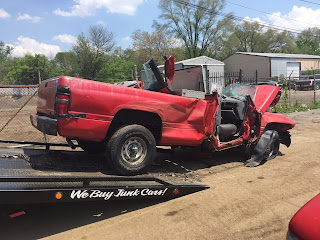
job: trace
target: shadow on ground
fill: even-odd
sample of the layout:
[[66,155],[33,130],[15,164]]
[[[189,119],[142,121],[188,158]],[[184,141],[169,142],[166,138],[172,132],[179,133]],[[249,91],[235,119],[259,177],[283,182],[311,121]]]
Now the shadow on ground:
[[[221,152],[202,152],[196,149],[190,148],[183,149],[179,148],[174,150],[163,148],[158,148],[157,155],[149,171],[149,175],[158,174],[185,174],[193,172],[200,169],[204,169],[235,162],[241,162],[245,161],[245,156],[237,149],[233,149]],[[33,150],[24,149],[24,154],[20,156],[29,164],[32,169],[42,171],[75,172],[99,172],[105,175],[117,175],[108,164],[104,155],[96,155],[88,154],[82,151],[57,151],[59,150],[44,152],[46,151],[38,151],[38,153]]]
[[[49,236],[100,221],[114,217],[157,204],[162,200],[148,199],[146,200],[125,200],[105,202],[73,203],[47,204],[30,205],[20,207],[19,210],[24,210],[26,215],[11,219],[7,216],[3,216],[0,218],[1,230],[1,239],[22,239],[26,240],[31,239],[37,239]],[[2,206],[2,213],[8,213],[8,206]]]

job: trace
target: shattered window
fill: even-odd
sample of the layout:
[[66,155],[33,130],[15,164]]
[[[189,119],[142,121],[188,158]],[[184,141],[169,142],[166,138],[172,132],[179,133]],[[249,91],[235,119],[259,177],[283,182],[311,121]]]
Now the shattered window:
[[235,83],[236,84],[231,84],[227,86],[223,89],[223,96],[228,97],[235,98],[243,101],[245,100],[247,95],[251,95],[249,96],[254,100],[256,92],[256,88],[255,86],[243,84]]
[[149,61],[143,64],[143,65],[147,78],[147,84],[145,85],[151,85],[155,83],[156,81],[157,83],[157,81],[151,68],[150,69]]

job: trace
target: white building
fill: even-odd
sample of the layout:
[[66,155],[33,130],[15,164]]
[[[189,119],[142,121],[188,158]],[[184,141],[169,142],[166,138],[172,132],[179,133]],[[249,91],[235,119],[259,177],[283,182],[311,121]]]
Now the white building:
[[257,69],[258,73],[258,80],[264,80],[273,77],[293,77],[291,78],[299,77],[301,71],[309,70],[314,69],[320,69],[320,56],[313,55],[299,54],[266,53],[257,53],[241,52],[237,52],[230,56],[223,61],[225,63],[225,67],[228,72],[235,72],[241,69],[243,73],[243,78],[252,77]]

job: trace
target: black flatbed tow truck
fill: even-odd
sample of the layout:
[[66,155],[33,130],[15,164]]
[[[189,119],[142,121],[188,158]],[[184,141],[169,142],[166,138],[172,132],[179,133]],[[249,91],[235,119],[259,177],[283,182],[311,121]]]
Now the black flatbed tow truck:
[[[127,199],[168,199],[175,198],[199,191],[203,190],[210,187],[199,183],[192,182],[177,178],[165,179],[146,175],[136,176],[118,176],[107,173],[101,172],[101,169],[99,156],[91,155],[81,151],[68,151],[54,150],[30,149],[22,148],[16,149],[0,148],[0,206],[12,206],[12,209],[18,209],[17,206],[29,204],[48,203],[54,204],[64,202],[105,201]],[[6,211],[11,218],[24,214],[24,211],[14,212]]]

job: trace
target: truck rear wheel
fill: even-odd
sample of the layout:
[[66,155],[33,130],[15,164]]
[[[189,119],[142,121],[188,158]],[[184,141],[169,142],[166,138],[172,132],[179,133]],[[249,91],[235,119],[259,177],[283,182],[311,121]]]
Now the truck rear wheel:
[[127,125],[117,130],[110,139],[107,146],[107,159],[115,169],[119,173],[123,175],[132,175],[139,174],[146,171],[147,168],[149,167],[153,160],[156,152],[156,143],[155,139],[153,135],[148,129],[143,126],[139,125]]
[[79,146],[86,152],[92,154],[97,154],[102,153],[106,151],[106,147],[104,143],[102,142],[97,142],[82,140],[77,140]]

